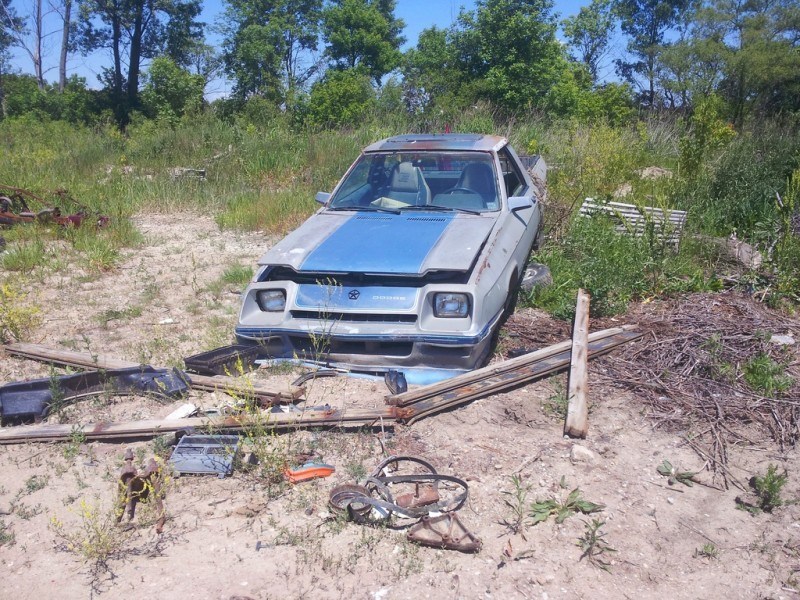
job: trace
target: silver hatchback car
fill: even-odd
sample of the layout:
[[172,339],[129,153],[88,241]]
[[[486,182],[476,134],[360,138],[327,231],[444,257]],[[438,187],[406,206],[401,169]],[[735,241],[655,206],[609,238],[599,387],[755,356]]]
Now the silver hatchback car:
[[488,358],[494,334],[510,310],[531,249],[538,243],[542,223],[541,204],[546,167],[540,156],[521,160],[503,137],[472,134],[398,135],[366,147],[331,193],[318,193],[317,200],[324,205],[305,223],[274,246],[259,261],[260,267],[244,294],[236,331],[238,342],[258,344],[264,357],[299,360],[371,373],[401,370],[410,384],[432,382],[475,368]]

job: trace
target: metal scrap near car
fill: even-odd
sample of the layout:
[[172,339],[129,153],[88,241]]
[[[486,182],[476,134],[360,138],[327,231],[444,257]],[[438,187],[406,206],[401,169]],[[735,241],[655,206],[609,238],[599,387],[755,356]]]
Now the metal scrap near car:
[[[412,519],[417,522],[408,529],[407,536],[409,540],[420,544],[465,552],[478,552],[482,546],[480,540],[467,530],[455,514],[468,499],[468,484],[457,477],[438,473],[430,463],[422,459],[409,456],[393,456],[382,461],[366,479],[362,485],[348,484],[337,486],[330,491],[329,505],[333,512],[361,524],[389,521],[394,517],[401,519]],[[396,474],[400,469],[422,471],[408,474]],[[404,493],[398,493],[397,488],[404,489]]]
[[318,193],[317,200],[324,205],[311,218],[268,251],[259,261],[260,267],[244,294],[235,335],[240,343],[258,345],[261,353],[272,358],[303,361],[382,375],[390,370],[402,371],[410,384],[431,383],[480,367],[488,358],[493,340],[504,318],[513,310],[514,299],[530,253],[541,235],[543,187],[546,166],[540,156],[527,161],[536,182],[504,137],[472,134],[400,135],[367,146],[331,193]]

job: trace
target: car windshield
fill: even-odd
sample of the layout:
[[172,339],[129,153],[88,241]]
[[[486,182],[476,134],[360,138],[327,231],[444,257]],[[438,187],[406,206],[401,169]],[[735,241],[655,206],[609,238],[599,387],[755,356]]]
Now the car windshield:
[[470,212],[496,211],[500,206],[496,173],[491,154],[486,152],[406,152],[371,153],[362,155],[340,186],[328,205],[330,209],[374,210],[379,209],[429,210],[433,207]]

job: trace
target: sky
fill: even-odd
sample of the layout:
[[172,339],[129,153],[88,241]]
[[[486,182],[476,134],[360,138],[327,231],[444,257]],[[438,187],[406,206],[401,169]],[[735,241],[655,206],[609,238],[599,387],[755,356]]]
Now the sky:
[[[441,28],[447,28],[455,21],[462,7],[468,10],[474,9],[475,0],[397,0],[396,15],[406,23],[404,34],[406,41],[403,50],[414,47],[421,31],[434,25]],[[110,53],[104,52],[84,57],[77,54],[71,56],[68,63],[68,75],[76,74],[87,79],[88,86],[96,89],[100,87],[97,77],[102,67],[111,64]],[[57,66],[60,40],[59,21],[57,15],[51,14],[46,19],[45,31],[53,31],[45,41],[44,55],[45,78],[50,82],[58,80]],[[210,26],[218,20],[224,11],[224,0],[204,0],[201,20]],[[582,6],[588,4],[590,0],[555,0],[554,11],[562,18],[576,14]],[[32,59],[22,50],[16,48],[12,54],[12,68],[23,73],[33,73]],[[210,83],[206,91],[208,99],[226,95],[230,90],[230,83],[222,80]],[[26,8],[32,4],[29,0],[12,0],[12,4],[19,14],[25,14]],[[207,30],[206,36],[212,45],[219,45],[219,37],[212,31]]]

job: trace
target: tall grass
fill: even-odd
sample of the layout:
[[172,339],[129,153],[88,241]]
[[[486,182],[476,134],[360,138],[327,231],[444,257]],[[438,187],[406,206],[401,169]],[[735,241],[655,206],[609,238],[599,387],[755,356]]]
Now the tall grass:
[[[784,193],[787,178],[800,161],[800,134],[771,126],[743,133],[703,156],[701,167],[690,177],[680,173],[680,152],[692,144],[692,129],[679,121],[654,117],[623,127],[572,122],[554,122],[539,113],[502,120],[487,106],[476,106],[460,114],[415,116],[375,114],[354,130],[298,130],[286,114],[250,112],[223,118],[208,112],[174,125],[148,120],[135,121],[124,135],[109,125],[90,128],[25,118],[0,121],[0,183],[29,189],[66,210],[78,208],[52,192],[64,188],[85,208],[112,217],[109,229],[44,233],[44,249],[24,236],[10,238],[3,268],[25,270],[32,264],[47,262],[47,240],[65,239],[93,270],[113,269],[122,248],[140,241],[128,218],[142,212],[198,211],[213,216],[220,227],[283,233],[296,226],[319,206],[313,200],[316,191],[329,191],[364,146],[383,137],[409,131],[493,132],[508,136],[519,153],[542,153],[552,168],[548,175],[549,197],[545,216],[549,236],[539,259],[550,263],[556,282],[553,290],[528,299],[566,317],[568,293],[578,286],[592,287],[600,311],[617,312],[631,299],[675,289],[706,286],[711,271],[704,250],[689,240],[678,256],[666,255],[598,228],[575,225],[574,216],[583,198],[618,199],[631,203],[689,210],[688,230],[723,235],[733,232],[766,246],[774,242],[776,218],[775,193]],[[641,170],[652,165],[669,170],[673,175],[655,180],[641,177]],[[174,168],[206,169],[206,179],[175,177]],[[795,245],[780,253],[785,262],[795,256]],[[794,286],[796,271],[791,271],[790,288]]]

